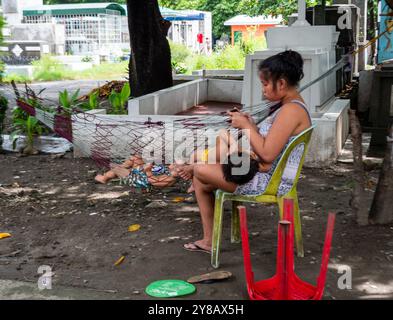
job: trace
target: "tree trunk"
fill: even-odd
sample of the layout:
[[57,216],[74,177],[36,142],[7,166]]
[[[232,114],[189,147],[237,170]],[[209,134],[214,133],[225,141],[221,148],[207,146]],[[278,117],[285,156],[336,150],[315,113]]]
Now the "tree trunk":
[[129,66],[129,79],[131,91],[131,96],[138,97],[152,92],[173,86],[170,48],[166,37],[171,23],[163,19],[160,12],[157,0],[127,0],[128,19],[130,38],[131,56]]
[[349,110],[350,115],[351,137],[353,145],[354,173],[353,177],[354,183],[351,201],[351,205],[352,209],[356,216],[356,220],[358,224],[362,226],[368,224],[368,207],[365,201],[365,177],[363,161],[362,138],[362,133],[360,124],[356,114],[356,110]]
[[379,178],[372,205],[370,212],[370,219],[371,223],[378,224],[387,224],[393,222],[393,125],[392,125],[389,133],[384,160],[383,163]]

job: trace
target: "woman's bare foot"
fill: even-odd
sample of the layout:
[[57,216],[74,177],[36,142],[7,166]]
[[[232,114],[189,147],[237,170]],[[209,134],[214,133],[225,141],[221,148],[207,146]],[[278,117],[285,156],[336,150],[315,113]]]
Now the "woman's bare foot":
[[190,164],[176,164],[172,165],[174,169],[172,170],[175,172],[175,176],[179,176],[180,177],[184,180],[191,180],[193,177],[193,172],[194,166]]

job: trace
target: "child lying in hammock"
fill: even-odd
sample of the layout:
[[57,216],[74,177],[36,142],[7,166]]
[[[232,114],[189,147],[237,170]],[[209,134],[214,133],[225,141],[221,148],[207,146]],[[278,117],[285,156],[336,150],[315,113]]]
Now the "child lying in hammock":
[[[103,175],[97,175],[95,178],[96,181],[104,184],[115,178],[127,179],[129,184],[137,188],[148,189],[152,186],[162,188],[171,186],[175,183],[178,176],[186,180],[191,180],[192,176],[190,173],[194,164],[208,163],[210,155],[214,157],[213,161],[220,164],[220,159],[228,158],[222,165],[225,180],[239,184],[244,184],[250,181],[258,171],[264,171],[270,168],[264,168],[263,164],[259,162],[256,156],[253,152],[242,151],[238,146],[238,142],[234,139],[229,131],[222,129],[219,133],[216,139],[216,145],[212,148],[198,152],[194,152],[190,158],[190,164],[173,164],[168,167],[161,165],[145,164],[141,156],[132,156],[122,164],[115,166]],[[249,168],[242,174],[234,174],[234,169],[240,169],[243,165],[243,161],[232,162],[234,153],[240,161],[245,159],[241,157],[249,157]],[[194,191],[192,183],[188,191],[189,193]]]
[[113,166],[111,170],[102,175],[98,175],[95,177],[95,181],[104,184],[115,178],[127,179],[127,183],[137,188],[145,189],[149,189],[150,186],[161,188],[172,186],[176,181],[175,175],[171,174],[167,168],[163,165],[155,165],[151,163],[146,164],[140,156],[132,156],[122,164]]

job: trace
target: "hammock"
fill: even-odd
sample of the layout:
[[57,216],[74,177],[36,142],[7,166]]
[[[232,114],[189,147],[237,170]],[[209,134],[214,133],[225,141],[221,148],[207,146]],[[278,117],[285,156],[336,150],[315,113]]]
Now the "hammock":
[[[111,163],[121,163],[132,155],[142,155],[145,160],[165,165],[172,164],[175,160],[180,161],[188,160],[191,155],[195,150],[209,146],[213,146],[219,130],[227,128],[235,137],[237,130],[230,127],[229,118],[226,114],[189,116],[168,116],[164,115],[146,116],[123,116],[95,114],[75,110],[69,115],[59,112],[59,108],[55,108],[53,112],[34,107],[19,96],[16,101],[18,106],[29,114],[33,116],[60,136],[68,140],[86,156],[91,157],[99,167],[109,168]],[[264,102],[259,105],[241,109],[248,112],[258,124],[265,119],[277,104],[273,102]]]

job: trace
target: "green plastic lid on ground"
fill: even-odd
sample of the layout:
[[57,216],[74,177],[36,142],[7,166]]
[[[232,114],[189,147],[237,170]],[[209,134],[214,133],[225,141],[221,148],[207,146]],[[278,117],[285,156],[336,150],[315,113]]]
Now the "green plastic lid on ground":
[[145,290],[147,294],[153,297],[162,298],[169,298],[182,296],[191,294],[196,291],[196,287],[190,283],[180,280],[160,280],[154,282],[147,286],[146,290]]

